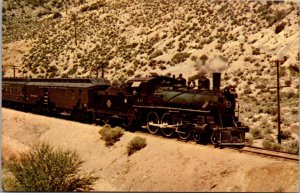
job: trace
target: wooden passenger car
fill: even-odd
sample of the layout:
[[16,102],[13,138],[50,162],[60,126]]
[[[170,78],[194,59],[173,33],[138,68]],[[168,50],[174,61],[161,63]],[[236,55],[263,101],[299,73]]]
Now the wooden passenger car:
[[26,85],[30,80],[31,79],[21,78],[3,78],[2,83],[2,97],[3,103],[10,103],[14,102],[20,105],[27,103],[26,96]]
[[[54,79],[28,79],[20,81],[22,79],[3,79],[3,86],[5,93],[3,97],[4,100],[13,101],[16,97],[20,103],[21,102],[26,105],[33,108],[40,108],[47,111],[63,111],[70,112],[81,111],[85,112],[89,110],[89,108],[93,108],[94,102],[94,92],[100,90],[104,90],[110,87],[110,82],[105,79],[100,79],[86,78],[84,79],[56,78]],[[12,92],[17,89],[16,93]]]
[[90,94],[94,91],[108,88],[110,85],[109,81],[104,79],[32,79],[27,85],[27,90],[30,94],[28,97],[28,103],[33,104],[38,104],[44,106],[49,106],[56,109],[61,110],[83,110],[85,111],[89,109],[91,104],[93,104],[93,98]]

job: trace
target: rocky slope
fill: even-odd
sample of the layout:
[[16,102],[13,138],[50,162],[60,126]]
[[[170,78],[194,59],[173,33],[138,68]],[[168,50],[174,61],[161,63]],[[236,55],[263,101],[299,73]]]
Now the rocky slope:
[[[237,1],[173,0],[169,1],[161,0],[89,0],[71,1],[55,0],[51,1],[35,0],[17,1],[5,0],[3,12],[3,66],[18,65],[17,76],[44,77],[95,77],[97,68],[101,73],[101,66],[105,66],[105,76],[114,83],[122,83],[130,78],[147,74],[151,71],[164,75],[170,75],[182,73],[185,78],[190,78],[200,73],[205,73],[209,76],[211,71],[222,71],[222,86],[230,84],[235,86],[240,98],[240,105],[241,119],[253,129],[249,138],[262,139],[268,142],[276,141],[276,123],[277,119],[276,98],[276,90],[269,88],[276,85],[276,69],[273,61],[286,55],[288,60],[281,65],[281,85],[288,85],[281,90],[282,98],[282,126],[288,140],[283,142],[292,147],[297,146],[299,122],[297,118],[299,90],[299,25],[299,3],[295,1]],[[5,68],[4,76],[12,76],[12,69]]]

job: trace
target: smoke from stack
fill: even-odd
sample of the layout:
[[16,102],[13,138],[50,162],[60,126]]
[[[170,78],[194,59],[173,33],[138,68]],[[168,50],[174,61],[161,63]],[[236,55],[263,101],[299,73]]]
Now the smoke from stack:
[[201,79],[202,76],[209,77],[211,77],[213,82],[213,90],[220,90],[220,84],[221,74],[227,67],[227,62],[219,56],[214,56],[208,60],[206,65],[201,66],[197,74],[193,76],[189,77],[188,81],[189,80],[194,80]]
[[220,73],[224,71],[227,67],[227,62],[219,56],[215,56],[208,60],[206,65],[201,66],[197,74],[195,75],[190,77],[189,80],[195,80],[200,78],[201,76],[212,77],[212,73],[215,72],[220,72]]
[[195,80],[199,79],[203,76],[207,76],[207,71],[203,68],[204,69],[201,68],[196,75],[189,77],[188,81],[189,80]]
[[227,62],[225,60],[218,56],[214,56],[214,57],[208,60],[207,69],[208,67],[209,72],[213,73],[214,72],[220,72],[220,73],[226,69],[227,67]]

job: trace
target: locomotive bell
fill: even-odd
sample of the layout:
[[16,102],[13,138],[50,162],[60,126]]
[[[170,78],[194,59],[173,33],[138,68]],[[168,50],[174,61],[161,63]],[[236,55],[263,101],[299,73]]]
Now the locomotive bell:
[[214,72],[213,75],[213,90],[215,91],[219,91],[220,89],[220,85],[221,73],[217,72]]

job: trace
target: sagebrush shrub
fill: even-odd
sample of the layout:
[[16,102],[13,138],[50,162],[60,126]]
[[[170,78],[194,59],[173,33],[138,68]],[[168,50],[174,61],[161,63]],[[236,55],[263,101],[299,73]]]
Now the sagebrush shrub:
[[257,128],[252,128],[251,127],[250,132],[252,135],[254,139],[259,139],[263,138],[263,134],[261,130]]
[[281,139],[289,139],[290,138],[292,134],[291,131],[287,130],[282,131],[280,133]]
[[273,150],[278,151],[282,151],[282,147],[281,144],[275,143],[273,143],[272,151]]
[[18,157],[14,157],[8,164],[8,169],[13,175],[16,182],[14,191],[28,191],[45,192],[52,191],[50,192],[77,191],[86,191],[91,190],[91,186],[98,178],[91,173],[87,174],[82,173],[81,169],[84,162],[81,160],[76,152],[71,150],[55,149],[48,144],[43,142],[33,145],[29,151],[22,153],[20,153]]
[[253,136],[252,135],[248,135],[247,134],[246,139],[248,145],[252,145],[253,143]]
[[1,180],[1,187],[3,191],[17,191],[18,189],[16,185],[16,179],[12,176],[3,176]]
[[190,57],[191,53],[182,52],[184,53],[178,52],[180,53],[176,53],[171,60],[173,63],[178,63],[183,62],[188,58]]
[[274,116],[275,115],[277,115],[277,108],[275,107],[266,107],[264,110],[265,113],[270,114]]
[[273,144],[270,140],[267,139],[262,142],[262,146],[266,149],[272,150]]
[[150,54],[149,59],[152,59],[157,57],[163,54],[164,53],[160,50],[158,50],[154,51],[154,52]]
[[297,94],[296,94],[292,91],[288,91],[290,92],[283,93],[283,96],[287,98],[288,99],[295,98],[299,98],[295,96],[297,96]]
[[127,148],[127,152],[129,156],[143,148],[146,147],[147,143],[146,145],[146,139],[138,136],[135,137],[128,143]]
[[119,141],[119,140],[124,133],[124,129],[120,128],[121,127],[116,127],[112,128],[108,125],[106,123],[101,130],[99,130],[99,133],[104,141],[106,146],[112,146],[116,143],[115,142]]
[[270,150],[281,151],[283,150],[283,146],[281,144],[273,142],[267,139],[265,139],[262,144],[264,148]]
[[293,141],[287,144],[286,148],[285,146],[285,151],[292,153],[299,153],[299,143],[296,139],[295,141]]
[[274,142],[274,138],[269,134],[266,134],[264,138],[266,139],[264,140],[269,140],[270,142]]

